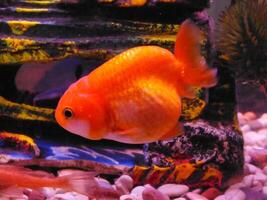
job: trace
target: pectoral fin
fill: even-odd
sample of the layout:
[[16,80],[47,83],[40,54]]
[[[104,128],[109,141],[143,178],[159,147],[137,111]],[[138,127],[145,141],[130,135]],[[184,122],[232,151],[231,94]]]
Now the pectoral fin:
[[160,138],[160,140],[168,140],[173,139],[173,138],[183,134],[184,132],[183,124],[179,122],[177,122],[176,126]]

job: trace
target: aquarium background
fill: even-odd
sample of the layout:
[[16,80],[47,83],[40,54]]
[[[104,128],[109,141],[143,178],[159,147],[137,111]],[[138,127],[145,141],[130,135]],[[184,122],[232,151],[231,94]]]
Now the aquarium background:
[[[12,135],[4,136],[1,143],[1,154],[13,159],[28,159],[76,161],[87,160],[111,166],[124,166],[130,168],[136,166],[149,166],[171,167],[184,162],[194,164],[199,161],[205,163],[196,169],[204,173],[193,178],[190,183],[194,183],[213,166],[220,171],[227,177],[241,169],[244,161],[243,154],[243,140],[237,120],[237,109],[242,112],[253,110],[260,113],[266,111],[266,98],[258,86],[239,84],[221,59],[216,48],[215,25],[219,23],[218,17],[223,9],[230,5],[231,1],[207,1],[203,0],[191,1],[148,1],[143,5],[135,5],[126,0],[102,1],[49,1],[45,4],[38,1],[11,0],[0,3],[0,130],[25,135],[33,139],[40,151],[37,154],[33,144],[29,144],[29,140]],[[90,141],[69,133],[56,124],[53,113],[59,99],[69,85],[88,73],[115,55],[131,47],[143,45],[157,45],[173,51],[176,33],[179,29],[179,23],[190,17],[201,29],[202,33],[201,51],[210,65],[218,68],[219,81],[217,86],[208,90],[199,89],[198,96],[194,100],[183,99],[183,112],[181,121],[185,123],[187,131],[184,138],[177,138],[169,143],[160,142],[144,145],[128,145],[106,140],[98,141]],[[175,150],[175,144],[184,140],[189,144]],[[224,149],[223,142],[229,142],[229,148]],[[224,158],[223,162],[217,159],[218,155]],[[154,156],[161,159],[153,160]]]

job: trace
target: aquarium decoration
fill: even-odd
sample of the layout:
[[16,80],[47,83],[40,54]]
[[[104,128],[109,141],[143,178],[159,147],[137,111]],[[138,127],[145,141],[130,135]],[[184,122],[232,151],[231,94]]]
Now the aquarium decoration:
[[[211,25],[209,17],[204,8],[208,8],[209,2],[204,0],[192,1],[152,1],[148,0],[140,1],[117,0],[109,1],[102,0],[94,1],[72,0],[42,1],[12,0],[0,4],[0,71],[0,120],[1,157],[0,161],[11,164],[44,169],[54,169],[77,168],[85,170],[96,171],[101,175],[111,178],[123,174],[129,174],[133,179],[135,185],[148,183],[155,186],[165,183],[183,183],[193,188],[201,186],[221,186],[223,182],[237,172],[242,170],[244,160],[243,155],[243,140],[237,120],[235,92],[235,81],[228,68],[222,66],[214,54],[215,50],[211,40]],[[176,33],[179,29],[179,24],[189,17],[202,29],[202,53],[210,64],[218,68],[219,81],[216,86],[208,90],[198,88],[197,97],[191,100],[183,99],[181,120],[185,126],[185,134],[169,141],[163,141],[142,145],[128,145],[106,140],[97,141],[90,141],[71,134],[59,127],[54,118],[54,110],[60,97],[69,85],[102,63],[128,48],[143,45],[157,45],[173,51]],[[225,50],[232,45],[227,38],[233,39],[231,34],[225,34],[225,40],[220,43],[223,47],[222,58],[235,61],[238,55]],[[32,77],[31,88],[23,78],[27,74]],[[53,84],[60,76],[65,77],[66,82]],[[22,150],[27,156],[15,153]],[[226,29],[230,25],[226,20]],[[43,70],[32,70],[35,67]]]
[[267,90],[266,76],[267,76],[266,60],[267,28],[266,24],[267,12],[267,0],[241,0],[232,6],[223,13],[220,18],[218,35],[217,36],[217,44],[221,59],[226,63],[230,71],[235,74],[237,81],[249,84],[262,85],[266,94]]

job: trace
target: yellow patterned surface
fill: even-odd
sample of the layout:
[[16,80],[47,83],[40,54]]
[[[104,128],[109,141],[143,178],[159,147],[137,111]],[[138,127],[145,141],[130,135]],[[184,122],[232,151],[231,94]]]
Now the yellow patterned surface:
[[17,7],[16,10],[16,12],[21,13],[45,13],[49,11],[49,9],[45,8],[31,8]]
[[[18,148],[19,151],[22,151],[29,152],[33,151],[35,156],[39,156],[40,154],[40,150],[34,140],[28,136],[21,134],[14,133],[8,132],[0,132],[0,141],[4,144],[6,141],[8,145],[13,144],[15,144],[15,147],[9,146],[13,148]],[[5,146],[1,146],[2,150],[6,147]]]
[[11,21],[7,21],[7,23],[12,31],[12,33],[16,34],[17,35],[21,35],[26,32],[29,28],[36,26],[38,24],[40,24],[40,22],[36,21],[27,21],[13,20],[9,20]]
[[54,110],[52,109],[37,107],[32,106],[24,104],[15,103],[11,102],[0,96],[0,116],[4,116],[18,120],[26,120],[52,122],[54,122]]

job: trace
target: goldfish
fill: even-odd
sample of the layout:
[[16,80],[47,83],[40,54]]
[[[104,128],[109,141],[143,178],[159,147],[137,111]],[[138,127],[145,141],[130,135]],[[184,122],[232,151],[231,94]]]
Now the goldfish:
[[118,199],[119,194],[111,185],[106,182],[102,182],[100,178],[95,177],[96,172],[92,172],[78,171],[72,170],[72,172],[65,175],[60,176],[56,177],[49,173],[42,171],[35,171],[19,166],[12,165],[6,164],[0,164],[0,196],[14,196],[12,195],[18,196],[23,193],[23,188],[29,188],[35,190],[45,187],[61,188],[67,191],[76,192],[88,196],[88,198],[101,199]]
[[73,175],[59,177],[55,177],[47,173],[40,171],[34,171],[27,169],[23,167],[10,165],[0,165],[0,180],[1,184],[0,185],[1,189],[0,194],[1,194],[13,187],[24,188],[38,189],[44,187],[50,187],[61,188],[65,189],[69,191],[75,191],[85,195],[89,195],[90,190],[97,188],[97,184],[94,179],[95,173],[91,172],[77,173]]
[[69,86],[59,101],[55,113],[55,117],[59,125],[73,133],[92,140],[106,139],[131,144],[139,144],[148,143],[160,140],[167,140],[183,134],[183,125],[178,121],[181,114],[181,99],[185,97],[190,98],[194,98],[197,87],[211,87],[215,85],[217,81],[216,77],[217,71],[209,67],[200,52],[200,47],[201,33],[198,27],[190,20],[186,20],[181,25],[176,37],[175,49],[173,53],[166,49],[156,46],[142,46],[131,48],[123,52],[112,58],[88,74]]

